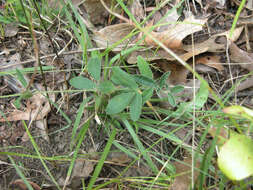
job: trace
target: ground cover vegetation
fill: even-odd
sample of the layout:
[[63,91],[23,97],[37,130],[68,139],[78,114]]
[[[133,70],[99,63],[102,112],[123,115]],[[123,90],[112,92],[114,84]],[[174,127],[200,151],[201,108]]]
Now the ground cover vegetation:
[[253,5],[251,0],[154,0],[150,1],[140,0],[59,0],[0,0],[0,189],[139,189],[172,189],[176,190],[197,189],[251,189],[253,169],[253,143],[252,138],[253,116],[252,85],[253,55],[252,51],[253,31]]

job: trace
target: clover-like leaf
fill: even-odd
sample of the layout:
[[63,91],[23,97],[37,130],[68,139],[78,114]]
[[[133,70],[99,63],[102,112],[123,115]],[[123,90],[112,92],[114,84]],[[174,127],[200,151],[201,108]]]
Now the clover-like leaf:
[[135,94],[134,92],[129,92],[127,93],[122,93],[113,97],[109,102],[106,108],[106,113],[109,114],[115,114],[119,113],[125,109],[130,103]]
[[130,105],[130,117],[133,121],[137,121],[140,117],[142,108],[142,95],[139,93],[137,91]]
[[179,85],[172,87],[170,90],[170,91],[172,94],[176,94],[182,92],[184,90],[184,86]]
[[70,80],[70,85],[78,89],[85,90],[94,90],[96,88],[96,84],[92,81],[87,78],[80,76],[76,77],[75,77]]
[[154,88],[148,88],[144,90],[142,94],[142,99],[143,105],[146,101],[151,100],[149,99],[153,96]]
[[171,106],[175,107],[176,106],[176,102],[175,98],[172,93],[168,93],[168,101]]
[[141,75],[142,75],[151,79],[153,79],[153,75],[152,71],[149,66],[149,65],[143,57],[139,56],[137,58],[137,65],[140,71]]
[[118,67],[115,67],[111,70],[113,70],[112,81],[116,83],[117,84],[127,87],[128,87],[132,89],[137,89],[138,87],[137,83],[135,81],[134,77],[133,77],[129,74]]
[[146,86],[152,87],[156,86],[156,84],[154,80],[149,78],[149,77],[144,76],[140,75],[134,75],[134,78],[137,83],[141,85]]
[[88,68],[87,66],[88,71],[93,78],[98,81],[99,79],[100,81],[101,69],[101,62],[100,58],[96,57],[92,57],[88,62]]
[[116,90],[116,88],[112,82],[108,80],[101,82],[98,87],[98,88],[102,93],[106,94],[110,94]]

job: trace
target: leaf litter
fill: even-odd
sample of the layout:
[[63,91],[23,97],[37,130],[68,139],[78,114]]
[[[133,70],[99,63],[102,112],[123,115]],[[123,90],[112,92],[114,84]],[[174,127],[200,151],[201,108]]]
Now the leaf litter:
[[[180,12],[178,4],[162,4],[166,1],[155,1],[152,7],[150,2],[146,4],[140,0],[128,1],[127,6],[134,17],[139,23],[143,21],[149,12],[155,9],[155,6],[162,5],[160,10],[155,12],[153,16],[142,26],[143,30],[150,31],[150,35],[172,50],[182,59],[186,61],[208,80],[207,76],[211,78],[217,76],[228,79],[229,74],[246,73],[252,71],[252,52],[246,51],[245,46],[247,40],[252,40],[252,36],[242,38],[245,20],[251,32],[253,22],[247,17],[239,17],[239,24],[231,39],[229,35],[231,20],[227,20],[222,14],[226,13],[231,15],[225,1],[218,1],[212,3],[199,0],[195,2],[202,8],[192,9],[192,13]],[[201,85],[199,81],[195,81],[190,77],[191,73],[183,66],[178,63],[175,58],[157,46],[155,41],[137,29],[134,22],[129,19],[117,3],[110,1],[103,1],[106,7],[98,0],[87,1],[72,1],[87,27],[92,32],[91,36],[97,47],[103,50],[109,47],[115,55],[128,48],[137,45],[141,48],[128,54],[124,58],[127,64],[135,65],[138,61],[136,57],[141,56],[160,72],[171,72],[166,82],[172,88],[182,84],[184,90],[175,95],[180,97],[183,95],[188,98],[180,98],[175,101],[175,105],[185,101],[192,101],[192,94],[200,89]],[[75,119],[73,115],[77,112],[80,96],[76,100],[74,95],[69,97],[64,93],[49,93],[49,97],[44,93],[46,89],[42,87],[41,78],[37,75],[30,90],[38,92],[20,100],[19,105],[15,104],[11,107],[6,104],[2,105],[0,120],[2,124],[10,122],[16,124],[22,120],[34,123],[37,129],[29,129],[36,131],[35,135],[47,136],[44,140],[50,145],[51,142],[58,144],[60,151],[58,153],[69,153],[64,144],[60,149],[59,144],[68,142],[69,137],[66,133],[66,142],[59,141],[61,132],[52,137],[49,132],[60,131],[59,125],[66,125],[67,121],[55,113],[62,109],[69,115],[71,121]],[[32,44],[30,39],[26,35],[24,29],[13,25],[5,24],[3,29],[5,35],[0,37],[4,40],[4,44],[0,44],[0,72],[4,73],[0,81],[2,96],[17,93],[24,94],[27,89],[22,82],[22,77],[18,77],[18,69],[22,71],[27,67],[32,67],[34,63],[21,66],[21,62],[33,57]],[[68,77],[57,70],[80,68],[81,56],[74,53],[74,58],[80,62],[72,62],[72,58],[64,56],[63,67],[55,64],[51,74],[46,73],[48,86],[47,91],[67,89],[66,81]],[[183,160],[183,164],[175,164],[177,176],[171,186],[175,189],[185,189],[191,185],[191,174],[180,175],[191,168],[184,165],[191,165],[191,156]],[[96,162],[77,160],[73,169],[73,173],[68,185],[80,186],[79,182],[73,182],[74,178],[80,178],[87,179],[92,175]],[[68,38],[61,30],[57,30],[59,34],[54,37],[54,42],[57,46],[57,51],[80,51],[79,45]],[[114,154],[110,153],[107,160],[112,166],[118,164],[125,165],[133,160],[124,153]],[[89,130],[89,139],[84,140],[88,145],[81,147],[91,154],[90,150],[94,145],[95,141],[104,143],[105,134],[99,136],[94,129],[93,133]],[[46,55],[53,52],[51,43],[45,36],[41,36],[40,45],[40,55]],[[151,176],[150,170],[146,168],[145,164],[135,165],[133,170],[129,169],[127,175],[138,176],[135,170],[141,171],[144,175]],[[252,77],[248,77],[236,87],[237,92],[247,90],[252,87]],[[122,100],[116,96],[112,100],[131,102],[131,97],[135,95],[125,91],[126,98]],[[214,81],[215,92],[219,95],[230,87],[221,89],[218,83]],[[32,79],[30,74],[20,74],[28,84]],[[177,137],[183,140],[186,135],[185,131],[178,130]],[[23,144],[30,139],[22,132],[13,139],[18,139],[19,135],[23,137]],[[17,41],[21,42],[26,45],[19,50],[14,48],[12,42],[18,47]],[[228,70],[228,63],[233,67],[233,62],[238,63],[239,69]],[[42,59],[46,66],[56,62],[52,59]],[[23,189],[23,182],[18,179],[8,184],[18,184]],[[63,8],[60,4],[50,1],[50,7]],[[123,142],[132,144],[130,138],[122,135]],[[107,112],[116,112],[112,107],[118,105],[112,104],[107,108]],[[252,4],[249,0],[245,6],[247,10],[252,10]],[[223,60],[227,50],[231,64]],[[60,103],[61,107],[56,110],[50,103]],[[123,170],[116,166],[111,173],[119,173]],[[168,92],[164,90],[160,95],[165,98]],[[37,189],[37,182],[28,181]],[[65,99],[71,106],[70,110],[64,103]],[[6,74],[10,69],[14,71],[14,75]],[[125,108],[118,107],[117,113],[123,111]],[[191,36],[195,37],[193,46],[191,44]],[[15,144],[15,140],[9,140],[6,134],[6,140]],[[83,123],[91,113],[81,119]],[[233,7],[241,2],[234,0]],[[220,25],[219,18],[227,27]],[[100,76],[94,75],[96,80],[100,80]],[[115,14],[108,12],[108,6]],[[201,38],[202,34],[206,34],[207,38]],[[210,13],[216,14],[216,18],[212,17]],[[189,137],[184,143],[190,143]],[[122,17],[126,18],[130,22],[126,22]],[[213,23],[217,24],[217,28],[213,27]],[[169,105],[162,105],[168,109]],[[40,128],[45,132],[38,132]],[[200,168],[198,163],[195,168]],[[215,31],[214,35],[209,31]],[[201,16],[197,15],[196,9]],[[105,177],[109,174],[104,172]],[[191,3],[192,7],[197,6]],[[94,123],[93,128],[97,127]],[[198,171],[195,176],[198,176]]]

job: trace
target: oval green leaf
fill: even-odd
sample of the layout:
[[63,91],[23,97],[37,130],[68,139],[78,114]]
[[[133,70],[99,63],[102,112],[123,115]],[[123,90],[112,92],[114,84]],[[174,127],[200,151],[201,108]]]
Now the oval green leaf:
[[108,81],[104,81],[100,83],[98,88],[100,92],[104,93],[105,94],[110,94],[116,90],[116,88],[112,82],[107,80]]
[[168,101],[171,106],[175,107],[176,105],[176,101],[174,96],[170,93],[168,93]]
[[158,85],[161,90],[163,87],[167,85],[167,80],[171,73],[169,70],[168,72],[164,73],[160,78],[158,81]]
[[135,94],[136,93],[130,92],[128,93],[122,93],[113,97],[109,102],[106,108],[106,113],[109,114],[115,114],[119,113],[125,109],[130,103]]
[[98,81],[99,79],[100,81],[101,69],[101,60],[97,57],[92,57],[88,62],[88,68],[87,66],[88,71],[93,78]]
[[156,84],[154,80],[149,78],[145,76],[139,75],[133,75],[134,78],[137,83],[141,85],[146,86],[152,87],[156,86]]
[[142,95],[139,93],[137,91],[130,105],[130,117],[133,121],[137,121],[140,117],[142,108]]
[[96,84],[92,81],[87,78],[80,76],[73,78],[70,80],[70,85],[78,89],[85,90],[94,90],[96,88]]
[[209,91],[205,83],[201,82],[200,87],[196,95],[195,102],[195,108],[197,109],[201,109],[207,101],[208,99]]
[[179,85],[172,87],[170,90],[170,91],[172,94],[176,94],[182,92],[184,90],[184,86],[180,85]]
[[221,148],[219,154],[218,161],[218,165],[221,170],[229,179],[234,180],[241,180],[246,178],[252,175],[253,173],[253,141],[249,138],[244,135],[234,134]]
[[149,65],[143,57],[139,56],[137,58],[137,65],[141,74],[142,75],[151,79],[153,79],[153,75],[152,71],[149,66]]
[[151,100],[149,99],[153,96],[154,88],[147,88],[149,89],[145,89],[142,94],[142,99],[143,105],[146,101]]
[[112,80],[118,84],[120,84],[120,85],[134,89],[137,89],[138,87],[137,83],[135,81],[134,77],[133,77],[129,74],[118,67],[115,67],[111,70],[113,70]]

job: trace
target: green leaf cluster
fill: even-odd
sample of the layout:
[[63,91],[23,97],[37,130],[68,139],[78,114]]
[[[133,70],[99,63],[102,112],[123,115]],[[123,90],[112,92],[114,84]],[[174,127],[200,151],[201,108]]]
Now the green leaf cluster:
[[[83,76],[79,76],[75,77],[70,80],[70,85],[78,89],[89,91],[92,91],[97,94],[95,97],[95,105],[97,112],[99,108],[105,101],[108,104],[105,107],[105,112],[110,115],[115,115],[127,110],[132,121],[136,121],[140,118],[142,110],[143,104],[151,99],[155,90],[158,93],[163,89],[169,90],[167,100],[174,108],[176,105],[176,94],[183,91],[185,87],[181,86],[168,87],[167,82],[166,82],[171,72],[164,73],[159,80],[154,80],[152,71],[148,63],[140,56],[137,57],[137,64],[140,74],[130,74],[125,71],[117,66],[112,67],[110,80],[101,80],[101,58],[98,56],[93,56],[88,62],[87,66],[87,70],[89,74],[94,80],[88,78]],[[208,96],[208,92],[206,93],[205,89],[201,88],[199,95],[197,93],[198,102],[197,107],[203,106]]]
[[[145,101],[149,100],[153,94],[153,89],[155,85],[152,72],[147,62],[142,58],[138,56],[138,67],[140,71],[141,75],[131,75],[126,72],[119,67],[112,67],[112,74],[110,80],[101,80],[101,59],[98,57],[92,57],[89,61],[87,65],[87,70],[90,75],[94,80],[91,80],[86,77],[80,76],[75,77],[70,80],[70,85],[78,89],[89,91],[92,91],[100,95],[95,97],[100,100],[95,101],[96,103],[96,111],[102,102],[101,97],[109,97],[110,98],[105,109],[105,112],[110,115],[118,114],[125,110],[128,106],[130,110],[130,117],[133,121],[137,121],[140,118],[142,107]],[[143,89],[143,85],[145,88]]]

